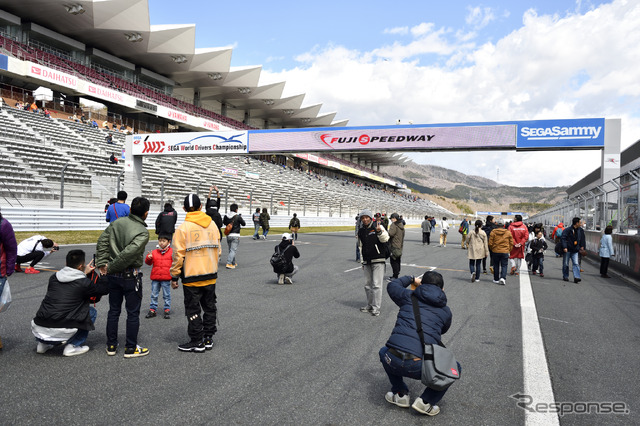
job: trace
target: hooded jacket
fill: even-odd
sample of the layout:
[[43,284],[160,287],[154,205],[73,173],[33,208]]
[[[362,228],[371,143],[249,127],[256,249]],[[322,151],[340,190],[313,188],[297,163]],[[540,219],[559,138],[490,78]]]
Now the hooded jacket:
[[486,234],[481,228],[476,235],[475,229],[468,233],[468,259],[472,260],[483,259],[489,255],[488,239]]
[[555,239],[557,232],[558,229],[564,230],[564,225],[561,221],[554,229],[551,236],[552,239]]
[[15,270],[16,259],[17,255],[17,244],[14,232],[11,223],[0,215],[0,277],[10,276]]
[[84,330],[95,330],[89,314],[90,297],[108,294],[107,276],[101,276],[94,285],[82,271],[69,267],[65,267],[50,277],[47,292],[33,321],[38,326],[53,328],[76,328]]
[[220,243],[220,235],[218,227],[207,214],[201,211],[188,212],[183,223],[177,229],[172,240],[173,250],[173,261],[171,267],[171,276],[176,279],[180,277],[184,286],[199,287],[215,284],[217,278]]
[[[510,253],[510,258],[519,258],[524,259],[525,245],[529,238],[529,232],[527,227],[520,221],[514,222],[509,226],[509,230],[512,234],[514,243],[513,242],[514,246]],[[516,247],[515,244],[520,244],[520,247]]]
[[157,235],[165,234],[172,235],[175,231],[175,225],[178,219],[178,215],[176,211],[173,207],[163,209],[165,210],[159,214],[155,222],[155,231]]
[[358,231],[358,239],[362,262],[363,264],[380,263],[386,262],[386,257],[387,249],[385,246],[389,239],[389,235],[383,225],[379,234],[374,226],[375,221],[373,221],[367,227],[363,223]]
[[425,344],[440,344],[442,335],[446,333],[452,324],[452,314],[447,304],[447,297],[443,290],[432,284],[421,284],[413,291],[408,288],[412,281],[412,277],[404,276],[390,282],[387,287],[387,291],[392,300],[399,306],[399,310],[394,328],[385,346],[421,357],[423,351],[418,333],[413,310],[411,295],[415,293],[418,299]]
[[293,258],[299,258],[300,254],[298,248],[292,244],[294,242],[291,240],[283,240],[274,248],[274,252],[278,252],[279,249],[281,253],[283,253],[287,263],[286,268],[282,271],[277,271],[274,267],[274,272],[279,274],[284,273],[291,273],[294,269]]
[[504,228],[499,226],[492,230],[488,240],[488,246],[492,253],[510,253],[513,248],[513,237],[510,231]]
[[100,267],[108,264],[108,274],[121,273],[130,268],[138,268],[143,265],[144,253],[145,247],[149,240],[149,234],[146,223],[139,217],[135,215],[129,215],[121,220],[117,220],[111,223],[100,236],[97,243],[96,252],[96,267]]

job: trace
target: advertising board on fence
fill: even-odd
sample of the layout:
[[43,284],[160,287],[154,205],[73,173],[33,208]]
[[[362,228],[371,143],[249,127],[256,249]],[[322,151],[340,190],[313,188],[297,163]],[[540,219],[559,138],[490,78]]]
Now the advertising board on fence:
[[247,131],[228,132],[167,133],[133,135],[133,155],[209,155],[238,154],[247,153]]

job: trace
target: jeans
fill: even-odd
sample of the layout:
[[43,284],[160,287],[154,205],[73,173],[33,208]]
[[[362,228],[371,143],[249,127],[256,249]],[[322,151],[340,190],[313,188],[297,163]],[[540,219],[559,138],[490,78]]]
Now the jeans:
[[429,245],[430,245],[430,232],[423,232],[422,235],[422,243],[425,244],[425,243]]
[[[402,377],[406,377],[421,381],[422,369],[422,360],[413,361],[413,359],[403,360],[389,352],[389,348],[386,347],[380,348],[379,355],[380,360],[392,386],[391,390],[394,394],[401,392],[405,394],[409,394],[409,390]],[[437,404],[444,396],[448,389],[437,391],[426,387],[421,395],[422,400],[426,403],[433,405]],[[461,367],[458,362],[458,370],[461,374]]]
[[541,274],[543,274],[543,268],[544,257],[542,256],[538,257],[534,256],[533,258],[532,267],[532,271],[537,271]]
[[381,306],[382,292],[385,268],[386,268],[386,263],[382,262],[376,262],[378,263],[364,264],[363,269],[365,277],[365,286],[364,286],[367,299],[367,306],[370,307],[373,312],[379,312]]
[[0,295],[2,294],[4,287],[6,280],[7,282],[7,277],[0,277]]
[[236,254],[238,249],[239,243],[239,236],[227,236],[227,242],[229,247],[229,251],[228,255],[227,264],[235,265],[236,263]]
[[136,278],[127,279],[112,275],[108,275],[109,297],[109,307],[106,330],[107,340],[107,345],[118,345],[118,321],[121,313],[123,298],[125,302],[125,308],[127,312],[126,331],[126,348],[135,348],[137,345],[137,339],[139,328],[139,317],[142,298],[137,293],[135,288],[136,282]]
[[254,223],[255,231],[253,235],[254,240],[255,239],[259,239],[259,232],[260,224],[258,223]]
[[580,273],[579,258],[579,252],[565,252],[563,258],[563,270],[562,268],[563,278],[568,279],[569,275],[569,260],[573,265],[573,273],[574,279],[581,279]]
[[508,262],[509,258],[509,253],[492,253],[492,256],[494,268],[494,281],[498,281],[501,278],[506,280]]
[[475,279],[478,280],[480,279],[481,269],[481,264],[483,259],[469,259],[469,266],[470,272],[471,274],[475,274]]
[[164,303],[164,310],[170,310],[171,306],[171,286],[170,281],[162,281],[152,280],[151,285],[151,294],[150,309],[155,311],[158,306],[158,299],[160,288],[162,288]]
[[217,310],[216,303],[217,299],[215,291],[216,284],[198,287],[187,286],[183,285],[185,311],[188,321],[188,332],[189,336],[192,341],[202,341],[204,336],[213,336],[216,332]]
[[358,240],[356,240],[356,261],[360,261],[360,251],[359,244]]
[[392,272],[393,278],[398,278],[400,272],[401,266],[401,256],[396,258],[390,257],[390,263],[392,268]]
[[[82,346],[86,341],[88,336],[89,330],[84,330],[78,329],[75,335],[70,339],[66,342],[75,346]],[[92,324],[96,324],[95,323],[97,316],[97,310],[93,307],[89,306],[89,313],[91,320]]]
[[266,230],[263,226],[263,236],[266,240],[266,236],[267,236],[270,229],[271,228],[266,228]]

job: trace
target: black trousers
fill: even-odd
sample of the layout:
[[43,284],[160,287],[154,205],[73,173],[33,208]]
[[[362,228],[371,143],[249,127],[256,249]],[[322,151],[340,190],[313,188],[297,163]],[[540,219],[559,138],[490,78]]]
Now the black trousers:
[[605,275],[607,274],[610,258],[608,257],[601,257],[600,272],[601,275]]
[[423,232],[422,235],[422,243],[425,244],[430,244],[430,232]]
[[215,291],[216,284],[199,287],[186,286],[183,284],[185,311],[188,321],[188,335],[192,341],[201,341],[204,336],[212,336],[216,333],[217,309],[216,303],[217,299]]
[[17,256],[16,261],[17,264],[19,265],[23,263],[31,261],[31,262],[30,266],[33,267],[43,259],[45,254],[43,251],[35,251],[23,256]]
[[401,266],[401,256],[395,259],[392,257],[390,257],[390,263],[392,268],[393,276],[394,278],[398,278]]

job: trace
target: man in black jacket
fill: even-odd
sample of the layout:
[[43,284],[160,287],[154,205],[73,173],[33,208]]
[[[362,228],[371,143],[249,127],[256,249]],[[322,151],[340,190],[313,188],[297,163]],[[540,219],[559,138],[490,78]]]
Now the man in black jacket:
[[281,269],[280,269],[273,265],[274,272],[278,275],[278,284],[293,284],[292,280],[292,276],[296,274],[299,269],[298,266],[294,265],[292,259],[300,257],[300,253],[295,245],[292,234],[284,233],[281,241],[275,248],[275,253],[281,253],[284,257],[286,261],[286,265]]
[[571,261],[573,265],[573,269],[574,283],[579,283],[581,280],[579,260],[579,252],[585,249],[586,244],[584,231],[581,226],[581,220],[578,216],[572,219],[572,226],[567,228],[562,232],[561,237],[562,245],[564,254],[562,272],[564,281],[568,281],[569,271],[569,261]]
[[85,253],[81,250],[71,250],[66,257],[66,267],[51,276],[45,297],[31,324],[33,334],[38,342],[36,352],[42,354],[57,345],[67,343],[63,351],[63,356],[73,356],[85,353],[90,349],[85,344],[89,330],[95,330],[94,325],[97,315],[97,310],[90,306],[90,298],[99,297],[108,293],[107,277],[103,276],[93,282],[86,276],[95,270],[93,262],[85,266]]
[[177,213],[170,203],[165,203],[163,212],[159,214],[155,222],[155,231],[157,235],[165,234],[171,236],[175,233],[175,225],[177,221],[178,217]]
[[[488,242],[491,231],[498,226],[495,222],[494,216],[489,215],[486,219],[485,226],[482,227],[482,229],[486,234]],[[489,250],[490,271],[493,275],[494,268],[493,270],[493,260],[491,251]],[[486,261],[486,256],[482,262],[483,269],[483,273],[487,274]]]
[[[219,189],[215,185],[210,187],[209,194],[207,198],[205,208],[205,212],[214,222],[217,226],[220,232],[221,237],[222,235],[222,229],[223,221],[222,217],[219,212],[220,206],[220,196]],[[211,199],[211,195],[214,190],[216,191],[216,197],[215,201]]]

